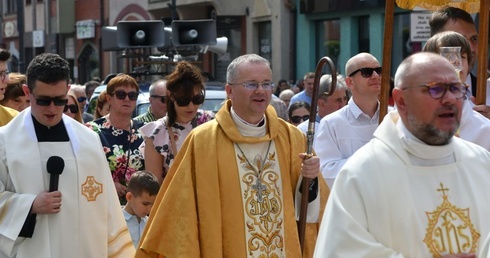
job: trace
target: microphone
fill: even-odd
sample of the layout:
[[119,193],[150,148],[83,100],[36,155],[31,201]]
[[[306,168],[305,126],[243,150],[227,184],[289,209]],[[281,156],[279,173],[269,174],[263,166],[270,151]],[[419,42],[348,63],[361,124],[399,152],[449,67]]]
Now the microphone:
[[61,157],[57,156],[51,156],[47,161],[47,171],[50,175],[50,179],[49,192],[57,191],[58,189],[59,179],[59,175],[63,172],[64,166],[65,166],[64,161]]

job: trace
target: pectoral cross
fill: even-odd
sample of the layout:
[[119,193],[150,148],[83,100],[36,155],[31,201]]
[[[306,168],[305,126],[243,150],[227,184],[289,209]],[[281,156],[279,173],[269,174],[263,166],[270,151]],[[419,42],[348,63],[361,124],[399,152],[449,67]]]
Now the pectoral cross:
[[450,190],[448,188],[444,188],[444,186],[442,182],[440,182],[440,187],[441,188],[437,189],[437,191],[442,192],[444,198],[446,196],[445,192]]
[[263,184],[262,184],[260,179],[258,176],[256,182],[252,187],[252,189],[256,190],[258,201],[258,202],[262,202],[263,199],[262,192],[268,188]]

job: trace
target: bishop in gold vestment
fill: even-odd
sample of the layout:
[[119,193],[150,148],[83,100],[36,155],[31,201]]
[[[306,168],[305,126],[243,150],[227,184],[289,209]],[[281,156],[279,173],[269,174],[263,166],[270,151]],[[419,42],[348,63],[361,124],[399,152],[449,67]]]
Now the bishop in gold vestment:
[[[301,257],[295,211],[295,199],[299,194],[296,187],[301,180],[300,174],[302,161],[297,155],[305,151],[306,141],[304,136],[297,128],[278,118],[270,104],[265,113],[266,134],[260,137],[243,136],[231,111],[231,101],[228,101],[217,114],[215,119],[196,128],[190,133],[178,154],[159,192],[137,252],[136,257],[293,257]],[[302,257],[311,257],[313,252],[319,226],[318,218],[312,223],[307,223],[305,238],[305,252]],[[318,209],[309,209],[308,218],[311,211],[316,211],[320,219],[328,196],[329,190],[321,175],[318,179],[319,191],[317,197]],[[268,152],[261,157],[249,155],[250,145],[265,146]],[[263,169],[262,181],[256,181],[252,167]],[[244,151],[237,151],[237,146]]]

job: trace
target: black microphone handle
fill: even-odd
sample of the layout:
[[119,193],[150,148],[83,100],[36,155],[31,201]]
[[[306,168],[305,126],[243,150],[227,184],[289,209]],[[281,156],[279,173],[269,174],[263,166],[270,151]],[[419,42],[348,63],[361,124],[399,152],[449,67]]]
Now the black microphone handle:
[[57,191],[58,190],[59,178],[59,174],[50,174],[50,179],[49,192]]

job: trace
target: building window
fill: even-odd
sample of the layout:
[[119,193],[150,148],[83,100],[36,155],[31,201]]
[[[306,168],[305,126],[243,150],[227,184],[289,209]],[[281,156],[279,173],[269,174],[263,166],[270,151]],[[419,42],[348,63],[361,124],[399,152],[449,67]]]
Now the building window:
[[227,37],[228,40],[226,52],[222,54],[213,54],[214,60],[213,66],[214,74],[213,73],[214,80],[222,82],[226,82],[226,71],[228,66],[232,60],[239,56],[243,54],[242,50],[245,46],[242,45],[242,29],[241,24],[243,23],[244,17],[240,16],[218,16],[216,21],[217,23],[217,37]]
[[6,12],[7,14],[16,13],[17,11],[17,0],[7,0],[6,7]]
[[359,43],[358,47],[359,53],[364,52],[370,53],[370,31],[369,20],[369,16],[359,16],[358,21],[359,35],[358,33],[359,39]]
[[271,28],[271,22],[261,22],[259,23],[258,24],[258,28],[259,50],[259,55],[263,57],[271,62],[272,58],[272,48],[271,43],[272,45]]
[[336,20],[330,20],[318,21],[316,24],[316,60],[320,60],[322,57],[327,56],[331,59],[335,66],[338,67],[342,64],[339,63],[340,45],[340,22],[337,18]]

